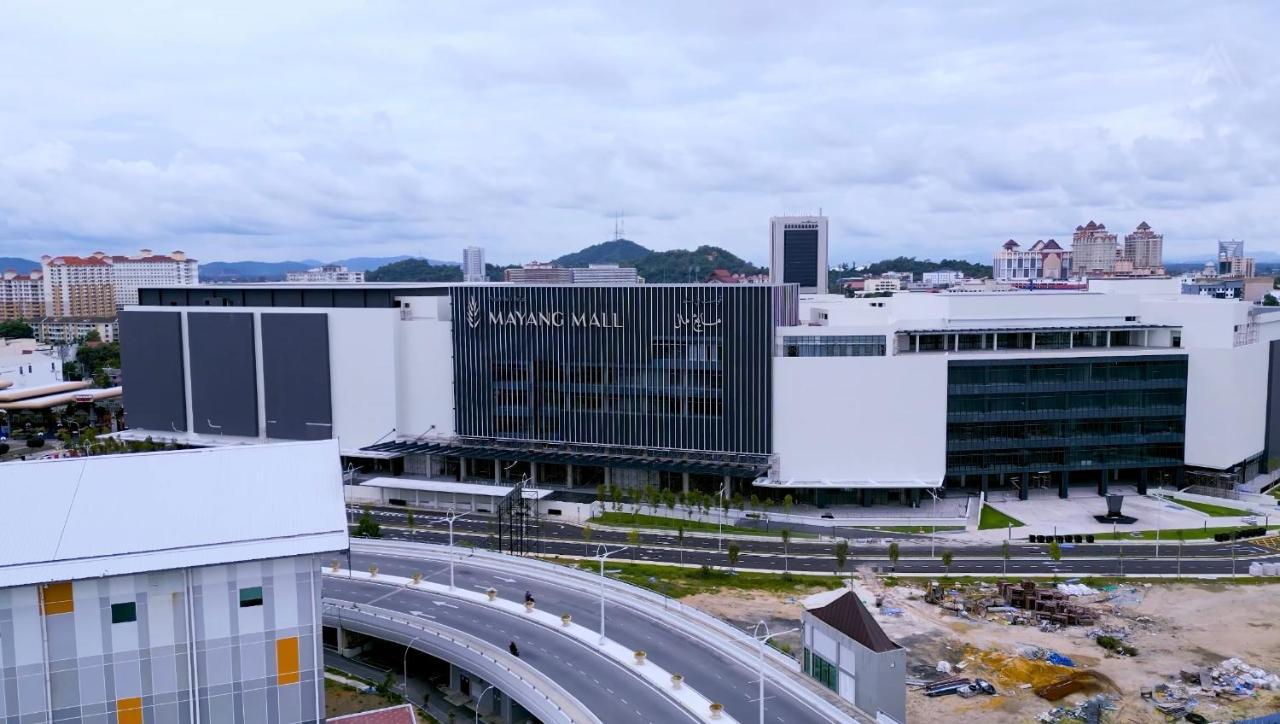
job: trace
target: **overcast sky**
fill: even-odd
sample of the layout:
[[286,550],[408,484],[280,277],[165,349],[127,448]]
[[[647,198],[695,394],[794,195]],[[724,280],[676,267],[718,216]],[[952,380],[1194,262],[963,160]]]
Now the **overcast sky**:
[[718,244],[759,263],[766,260],[769,215],[822,210],[831,218],[832,260],[865,262],[896,254],[985,258],[1005,239],[1068,238],[1074,226],[1093,218],[1122,233],[1144,219],[1166,235],[1166,258],[1206,256],[1217,238],[1244,238],[1249,250],[1280,249],[1280,2],[973,3],[902,7],[895,3],[722,2],[512,3],[400,1],[193,2],[5,0],[0,5],[0,256],[183,249],[203,260],[320,258],[407,253],[454,260],[468,243],[486,246],[490,262],[541,260],[613,237],[614,214],[626,212],[626,236],[656,249]]

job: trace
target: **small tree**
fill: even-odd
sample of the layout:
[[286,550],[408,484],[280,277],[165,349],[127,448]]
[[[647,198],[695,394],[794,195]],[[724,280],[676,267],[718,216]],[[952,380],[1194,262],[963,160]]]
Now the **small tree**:
[[596,485],[596,492],[597,502],[601,505],[601,509],[603,509],[606,502],[607,491],[603,483]]
[[683,546],[685,534],[685,528],[681,525],[677,525],[677,541],[679,550],[680,562],[683,566]]
[[781,529],[781,537],[784,547],[784,572],[789,574],[789,549],[790,531],[786,528]]
[[406,510],[406,524],[410,531],[413,531],[416,523],[414,514],[412,510]]
[[1119,547],[1117,558],[1119,569],[1119,577],[1123,579],[1124,577],[1124,551],[1122,543]]
[[900,545],[896,542],[891,542],[888,547],[888,555],[891,565],[891,570],[896,571],[896,566],[900,556]]
[[593,531],[589,524],[584,524],[581,530],[581,535],[584,542],[584,556],[589,554],[589,543],[591,539]]
[[676,495],[669,489],[663,492],[663,499],[668,511],[668,515],[672,515],[676,504]]
[[750,504],[751,508],[758,510],[760,509],[760,499],[758,495],[753,493],[750,497]]
[[1001,552],[1003,562],[1002,577],[1007,577],[1007,566],[1010,556],[1010,547],[1008,541],[1002,541]]
[[1181,580],[1181,562],[1182,546],[1185,540],[1185,532],[1179,528],[1175,533],[1178,541],[1177,556],[1177,579]]
[[620,511],[622,506],[622,490],[617,486],[610,486],[610,496],[614,511]]
[[381,538],[382,536],[379,523],[374,520],[371,513],[370,506],[364,506],[355,531],[356,537],[377,538]]
[[789,514],[793,508],[794,502],[793,496],[791,494],[787,494],[783,499],[782,504],[783,509],[785,513]]
[[836,542],[834,550],[837,572],[842,572],[847,562],[849,546],[846,540],[841,539]]
[[[1055,564],[1061,561],[1062,555],[1061,547],[1056,539],[1049,543],[1048,550],[1048,555]],[[1055,582],[1057,578],[1057,571],[1055,565],[1054,576]]]
[[633,528],[627,531],[626,537],[628,542],[631,546],[631,557],[634,563],[636,558],[637,550],[639,546],[640,536],[639,531]]
[[731,571],[735,569],[739,558],[740,548],[736,542],[731,542],[727,548],[728,561]]
[[953,560],[953,553],[947,549],[941,552],[940,558],[941,562],[944,566],[944,577],[949,577],[949,570]]

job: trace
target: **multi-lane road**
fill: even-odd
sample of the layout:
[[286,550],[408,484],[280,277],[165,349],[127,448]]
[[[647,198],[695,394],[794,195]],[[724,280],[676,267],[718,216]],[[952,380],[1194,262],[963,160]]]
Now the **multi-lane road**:
[[[461,630],[505,648],[511,639],[517,642],[521,658],[555,680],[605,721],[646,722],[676,722],[690,720],[687,713],[639,679],[581,643],[531,621],[445,595],[330,577],[325,577],[324,596],[376,605]],[[723,703],[728,713],[740,721],[756,721],[758,676],[755,667],[748,667],[706,647],[704,643],[669,623],[661,609],[644,612],[611,603],[606,606],[607,637],[629,648],[648,651],[653,663],[685,676],[685,683],[709,699]],[[569,613],[575,622],[592,629],[600,625],[599,593],[576,586],[553,585],[510,566],[497,568],[490,562],[464,558],[455,568],[455,586],[475,591],[495,588],[501,597],[521,602],[525,591],[532,591],[539,609],[556,614]],[[358,571],[376,563],[380,574],[409,577],[420,572],[425,579],[448,585],[448,564],[405,553],[353,551],[351,564]],[[766,721],[780,724],[829,721],[805,700],[816,695],[804,689],[802,697],[770,683],[766,691]]]
[[[1198,543],[1179,546],[1175,541],[1163,541],[1158,548],[1153,541],[1103,542],[1061,546],[1061,561],[1052,561],[1046,545],[1010,542],[1007,562],[999,545],[953,545],[940,536],[932,546],[927,538],[900,541],[900,556],[894,571],[907,574],[942,574],[997,575],[1048,574],[1112,576],[1174,575],[1180,572],[1184,576],[1245,574],[1251,561],[1280,562],[1280,551],[1272,545],[1244,540],[1234,543]],[[778,540],[734,539],[740,549],[737,568],[765,570],[789,570],[802,573],[837,572],[833,541],[794,537],[786,547]],[[639,544],[614,560],[650,563],[728,566],[727,539],[719,542],[715,536],[686,534],[681,542],[674,533],[646,532],[639,535]],[[624,532],[593,528],[590,540],[584,540],[580,526],[544,522],[540,528],[538,547],[543,555],[591,556],[602,542],[611,546],[630,545]],[[411,530],[402,511],[379,509],[372,512],[383,526],[383,538],[434,543],[448,543],[447,529],[428,513],[418,514]],[[492,541],[492,521],[461,519],[454,524],[454,544],[486,548]],[[865,564],[887,568],[891,566],[884,543],[851,543],[844,572]],[[949,569],[941,563],[941,552],[948,549],[954,556]]]

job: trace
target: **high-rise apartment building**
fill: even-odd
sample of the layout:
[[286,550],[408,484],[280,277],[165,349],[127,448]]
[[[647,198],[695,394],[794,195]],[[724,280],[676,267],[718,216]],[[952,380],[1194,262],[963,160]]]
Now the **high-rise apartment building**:
[[1219,276],[1245,277],[1251,277],[1255,275],[1255,259],[1244,256],[1244,240],[1233,240],[1223,241],[1219,240],[1218,245],[1218,253],[1216,269]]
[[1124,244],[1123,257],[1132,263],[1135,272],[1144,270],[1159,273],[1163,271],[1162,255],[1163,235],[1155,233],[1144,220],[1137,226],[1135,230],[1124,237]]
[[188,258],[182,251],[175,251],[168,255],[157,254],[143,248],[138,256],[111,256],[99,251],[87,257],[72,256],[42,257],[44,315],[56,317],[114,317],[118,307],[138,303],[138,287],[160,285],[194,286],[199,281],[197,260]]
[[364,272],[356,271],[350,271],[347,267],[338,265],[323,265],[323,266],[302,271],[292,271],[286,273],[286,282],[291,283],[325,283],[329,284],[342,283],[362,283],[366,280]]
[[487,280],[485,261],[484,248],[472,246],[464,248],[463,255],[463,278],[465,282],[483,282]]
[[1107,274],[1115,271],[1118,253],[1117,234],[1107,232],[1105,224],[1098,224],[1091,220],[1085,226],[1077,226],[1072,239],[1072,267],[1080,275],[1098,274]]
[[43,277],[43,298],[46,316],[59,317],[114,317],[117,305],[112,264],[101,251],[88,257],[68,256],[51,257],[46,255],[41,258]]
[[771,252],[770,279],[776,283],[799,283],[801,293],[826,293],[828,289],[828,217],[819,216],[792,216],[774,217],[770,219]]
[[337,442],[324,441],[10,463],[0,466],[0,508],[25,511],[0,527],[0,685],[0,720],[8,722],[164,723],[241,722],[248,724],[299,724],[324,720],[320,568],[347,545]]
[[170,255],[155,254],[149,249],[142,249],[138,256],[110,256],[116,305],[121,306],[137,304],[138,300],[137,288],[144,286],[167,285],[192,286],[199,283],[198,261],[187,257],[183,251],[173,251]]
[[0,320],[15,319],[33,319],[44,315],[42,272],[34,270],[27,274],[19,274],[13,270],[6,270],[0,277]]

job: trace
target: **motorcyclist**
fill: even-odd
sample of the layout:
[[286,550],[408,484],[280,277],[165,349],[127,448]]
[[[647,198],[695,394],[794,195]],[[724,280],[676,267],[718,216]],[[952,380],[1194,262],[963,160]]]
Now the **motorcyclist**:
[[510,653],[514,656],[519,657],[519,651],[516,644],[513,639],[509,644],[509,649]]

